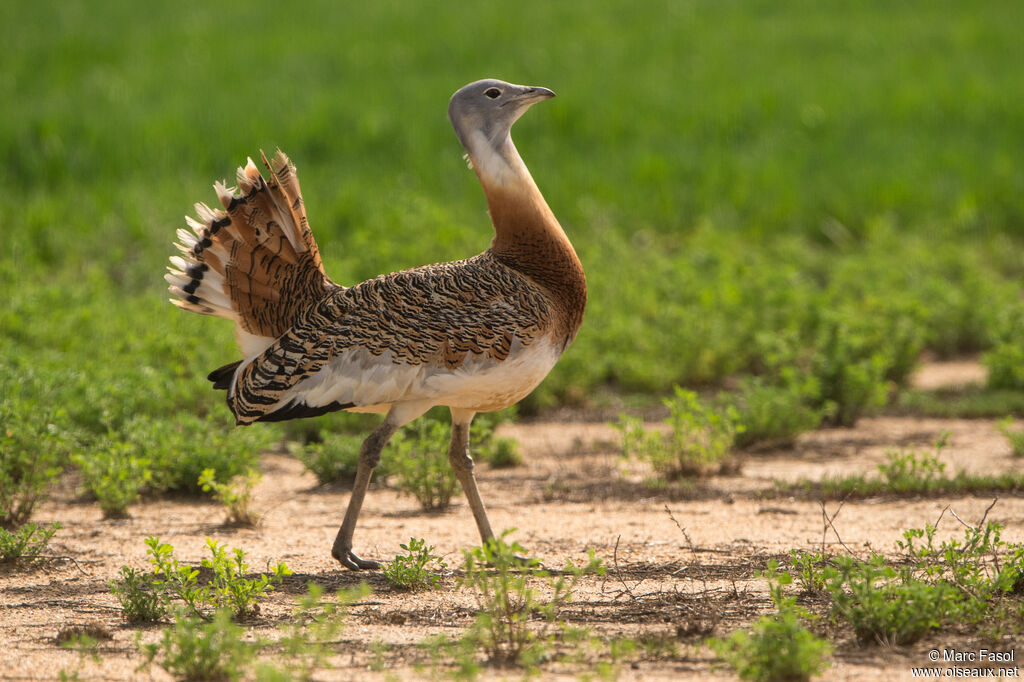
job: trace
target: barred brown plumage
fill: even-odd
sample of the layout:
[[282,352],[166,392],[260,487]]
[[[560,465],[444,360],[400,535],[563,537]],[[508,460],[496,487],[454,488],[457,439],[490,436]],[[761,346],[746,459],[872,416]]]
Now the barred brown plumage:
[[272,162],[261,156],[270,174],[265,180],[251,160],[238,171],[238,191],[215,185],[223,210],[197,204],[198,220],[186,219],[193,232],[178,230],[182,257],[174,257],[167,277],[175,305],[187,310],[232,319],[244,359],[214,370],[209,377],[215,388],[227,389],[227,403],[239,424],[314,416],[341,409],[387,413],[361,447],[355,485],[331,554],[350,569],[377,567],[352,551],[352,536],[368,483],[385,444],[398,428],[437,404],[450,407],[453,425],[449,459],[465,491],[483,541],[494,537],[476,484],[468,448],[469,425],[475,413],[505,408],[534,390],[578,333],[586,302],[586,282],[580,261],[510,140],[510,127],[531,104],[555,95],[549,90],[485,79],[460,88],[450,100],[449,117],[485,192],[495,233],[491,248],[475,257],[383,275],[349,288],[333,283],[324,272],[319,252],[308,223],[294,166],[280,150]]

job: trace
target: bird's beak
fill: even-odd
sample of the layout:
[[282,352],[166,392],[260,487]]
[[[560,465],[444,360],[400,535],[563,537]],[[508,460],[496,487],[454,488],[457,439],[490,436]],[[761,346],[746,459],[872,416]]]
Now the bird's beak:
[[555,97],[555,93],[547,88],[539,87],[517,86],[518,90],[515,94],[507,99],[501,106],[512,105],[519,111],[524,111],[536,102]]
[[527,87],[524,91],[518,98],[525,102],[532,103],[538,101],[555,97],[556,95],[552,90],[542,87]]

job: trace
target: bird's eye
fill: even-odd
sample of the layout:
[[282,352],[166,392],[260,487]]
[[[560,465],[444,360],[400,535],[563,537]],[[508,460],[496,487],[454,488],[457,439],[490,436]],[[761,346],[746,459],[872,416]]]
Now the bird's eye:
[[498,88],[491,88],[487,90],[484,93],[488,98],[495,99],[500,96],[501,92]]

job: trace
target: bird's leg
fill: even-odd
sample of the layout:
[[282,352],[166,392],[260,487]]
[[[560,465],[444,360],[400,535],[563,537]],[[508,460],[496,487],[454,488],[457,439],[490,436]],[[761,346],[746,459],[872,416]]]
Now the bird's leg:
[[449,453],[449,460],[466,496],[472,510],[483,544],[494,538],[482,499],[479,493],[474,474],[474,462],[469,453],[469,438],[470,426],[474,413],[461,410],[452,409],[452,432]]
[[362,559],[352,551],[354,531],[364,498],[374,469],[379,462],[383,448],[399,427],[388,416],[365,440],[360,449],[355,480],[346,513],[333,545],[332,556],[346,567],[353,570],[364,569],[377,569],[381,565],[377,561]]
[[[475,518],[482,542],[484,545],[495,538],[477,486],[474,473],[474,462],[469,453],[469,441],[470,423],[475,413],[452,409],[452,434],[449,452],[449,460],[464,491]],[[542,567],[541,563],[531,558],[514,555],[514,560],[530,567]]]

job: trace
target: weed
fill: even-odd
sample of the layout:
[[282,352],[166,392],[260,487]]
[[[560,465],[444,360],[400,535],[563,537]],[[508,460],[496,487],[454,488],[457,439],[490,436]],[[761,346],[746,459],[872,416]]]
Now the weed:
[[[1003,100],[1021,94],[1015,37],[999,20],[1014,3],[998,0],[976,11],[973,6],[880,13],[861,2],[807,13],[788,3],[778,6],[779,36],[756,32],[757,14],[735,14],[729,5],[703,4],[686,22],[649,8],[633,13],[637,32],[608,33],[622,8],[612,6],[577,20],[579,41],[543,56],[538,71],[559,63],[585,89],[596,74],[630,96],[604,102],[594,118],[585,120],[571,100],[522,125],[552,126],[544,174],[577,178],[579,183],[541,183],[565,224],[593,226],[574,236],[593,290],[587,327],[531,401],[534,406],[588,402],[600,387],[657,394],[677,383],[710,384],[761,367],[757,336],[794,333],[798,359],[820,346],[823,312],[837,310],[863,336],[899,340],[880,352],[885,380],[899,382],[921,332],[939,354],[1011,350],[998,322],[1019,296],[1020,207],[1018,170],[992,158],[991,150],[1020,149],[1024,132]],[[154,239],[138,207],[148,205],[169,216],[222,169],[229,150],[245,149],[266,131],[274,131],[304,170],[308,200],[332,195],[326,158],[356,158],[360,172],[347,175],[345,190],[315,208],[326,268],[351,282],[416,263],[448,259],[478,246],[476,185],[458,179],[451,133],[442,125],[405,125],[383,96],[355,104],[317,94],[287,67],[340,41],[361,54],[397,54],[426,40],[463,46],[466,58],[488,52],[487,30],[459,31],[456,16],[480,27],[496,25],[497,9],[480,7],[467,19],[451,8],[406,10],[398,31],[392,10],[370,4],[349,22],[311,21],[302,13],[253,23],[248,34],[255,45],[274,37],[291,48],[262,74],[268,89],[305,102],[303,120],[267,110],[260,127],[234,125],[232,94],[216,90],[234,72],[239,43],[219,41],[201,73],[171,59],[177,45],[212,45],[213,9],[197,10],[196,19],[164,10],[143,18],[121,9],[100,17],[67,16],[113,63],[127,65],[113,86],[92,62],[68,51],[49,5],[22,2],[5,17],[5,82],[19,84],[0,124],[3,157],[0,250],[0,288],[7,294],[0,315],[0,393],[7,402],[13,385],[31,385],[7,403],[27,422],[51,423],[44,406],[60,404],[78,437],[154,440],[139,457],[152,460],[156,490],[190,489],[203,469],[215,468],[222,483],[253,465],[250,459],[230,472],[210,459],[187,466],[176,460],[204,442],[160,435],[200,413],[220,416],[214,431],[229,432],[220,395],[200,389],[202,375],[229,355],[226,332],[158,306],[154,270],[168,255],[168,240]],[[391,81],[417,103],[437,97],[439,81],[415,78],[407,58],[376,67],[354,69],[346,84],[365,93],[368,74]],[[820,60],[817,27],[828,19],[858,51],[850,78],[835,84],[835,54]],[[637,78],[624,54],[638,53],[648,73],[671,72],[680,39],[698,51],[679,88],[667,96],[653,79]],[[622,151],[622,164],[605,164],[591,121],[629,122],[632,106],[658,112],[641,129],[622,123],[600,133]],[[852,383],[842,378],[839,405],[861,405],[858,375],[876,349],[871,341],[851,343]],[[936,57],[957,46],[951,27],[976,24],[985,32],[968,59],[951,65]],[[557,6],[533,1],[522,16],[544,16],[527,28],[552,45],[561,19]],[[210,93],[205,119],[187,127],[189,91]],[[883,65],[908,63],[927,45],[911,94],[901,84],[907,72]],[[947,82],[978,82],[974,98],[955,97]],[[132,173],[143,147],[154,161],[152,177]],[[973,123],[968,135],[938,119],[935,110]],[[681,92],[707,92],[702,109],[685,108]],[[444,72],[441,53],[426,51],[428,71]],[[318,427],[296,420],[283,428],[298,436]],[[308,78],[328,81],[333,65],[321,63]],[[880,86],[863,99],[858,85],[878,76]],[[232,439],[279,432],[262,424]],[[597,66],[572,58],[574,49],[597,55]],[[138,35],[146,50],[118,43],[122,35]],[[133,107],[125,107],[117,92],[142,93]],[[336,140],[329,134],[340,119],[352,133]],[[747,56],[774,52],[773,68]],[[186,171],[169,162],[182,156],[196,161]],[[814,102],[798,112],[772,103]],[[877,36],[881,50],[866,50],[864,36]],[[755,85],[741,91],[726,87],[742,78]],[[395,167],[415,182],[394,184]],[[221,136],[222,148],[197,144]],[[645,263],[624,276],[623,263]],[[94,102],[89,113],[68,103]],[[510,37],[524,26],[505,23]],[[1011,369],[1011,356],[994,364]],[[71,149],[76,138],[94,142]]]
[[895,645],[914,643],[929,632],[940,627],[960,611],[959,593],[946,582],[931,584],[915,578],[912,568],[904,567],[897,568],[887,564],[883,556],[874,555],[867,562],[849,557],[835,557],[835,568],[825,568],[824,573],[832,603],[832,612],[835,617],[850,624],[859,641]]
[[1008,414],[1024,414],[1024,392],[1010,389],[992,389],[974,386],[969,386],[964,388],[944,389],[933,391],[909,390],[901,392],[896,403],[892,407],[895,414],[947,418],[994,418],[1003,417]]
[[493,468],[510,468],[523,465],[523,458],[518,443],[513,439],[505,437],[495,437],[488,445],[483,447],[477,446],[474,450],[474,458],[488,464]]
[[[345,481],[350,482],[354,480],[358,462],[359,453],[363,438],[359,436],[344,434],[330,434],[325,436],[321,442],[302,443],[294,443],[290,445],[291,452],[304,466],[309,471],[314,474],[320,484],[329,484]],[[386,475],[386,469],[374,471],[378,479]],[[378,469],[389,466],[388,461],[382,461]]]
[[743,430],[735,424],[739,414],[730,406],[719,413],[703,404],[696,393],[676,387],[674,397],[663,401],[670,411],[670,417],[664,422],[671,428],[668,434],[645,430],[641,420],[623,415],[615,426],[623,435],[623,455],[627,457],[637,456],[649,462],[658,473],[669,478],[709,475],[736,468],[729,458],[737,431]]
[[430,564],[435,563],[439,569],[445,569],[447,565],[441,557],[432,554],[434,546],[427,547],[425,539],[410,538],[409,543],[400,545],[401,549],[405,550],[405,554],[396,555],[394,560],[386,563],[383,568],[384,577],[391,587],[398,590],[413,590],[438,587],[440,583],[440,577],[426,567]]
[[212,572],[212,577],[207,584],[199,586],[199,570],[180,563],[173,553],[173,547],[149,536],[146,540],[148,559],[155,569],[152,584],[165,600],[178,599],[183,602],[189,614],[208,619],[212,611],[228,609],[235,619],[242,620],[259,612],[258,601],[268,591],[274,589],[273,583],[278,583],[291,572],[283,562],[276,565],[271,574],[262,574],[257,578],[245,578],[249,568],[245,560],[245,553],[240,549],[233,549],[233,557],[228,557],[226,547],[211,539],[207,539],[207,545],[212,557],[201,561],[202,567]]
[[257,467],[260,450],[270,444],[273,433],[258,429],[233,429],[212,418],[203,419],[183,414],[173,420],[133,420],[126,427],[127,439],[140,458],[147,459],[152,470],[152,489],[158,493],[174,492],[197,493],[202,490],[198,479],[206,469],[213,469],[216,482],[225,483]]
[[159,642],[140,646],[146,659],[140,669],[148,669],[154,662],[177,678],[187,680],[205,680],[224,681],[241,679],[250,663],[254,660],[258,650],[258,645],[243,640],[244,629],[232,622],[232,612],[228,609],[220,609],[207,621],[193,615],[179,614],[172,626],[165,629]]
[[[508,544],[503,540],[507,533],[464,553],[464,576],[460,581],[461,586],[473,589],[478,604],[478,615],[469,630],[461,639],[464,647],[468,643],[471,650],[484,652],[490,661],[503,664],[513,664],[534,670],[548,652],[551,634],[558,621],[559,610],[571,600],[573,590],[584,575],[590,573],[603,574],[603,566],[591,550],[586,566],[578,566],[570,561],[557,576],[540,569],[537,561],[520,558],[523,548],[516,543]],[[530,576],[544,580],[548,597],[544,599],[530,583]],[[529,626],[530,618],[539,618],[541,625],[536,631]]]
[[808,553],[795,550],[790,553],[793,570],[802,588],[807,592],[814,594],[819,594],[825,591],[827,584],[823,570],[829,563],[829,557],[822,553]]
[[86,488],[95,496],[106,518],[115,518],[125,516],[128,506],[138,501],[140,490],[150,482],[151,472],[148,460],[135,456],[133,448],[125,443],[113,443],[107,447],[84,454],[72,455],[71,460],[78,468],[84,479]]
[[394,472],[397,489],[401,492],[415,497],[423,509],[429,511],[442,510],[448,507],[452,498],[459,490],[460,486],[448,459],[448,428],[442,422],[426,419],[420,419],[394,436],[383,458],[389,460],[388,469]]
[[1024,569],[1024,545],[1007,543],[1001,539],[1002,525],[989,521],[980,527],[965,527],[963,539],[943,541],[936,546],[935,539],[937,525],[926,525],[924,529],[908,529],[897,545],[913,563],[918,574],[932,582],[945,581],[962,591],[966,614],[980,619],[989,609],[992,601],[1002,596],[1021,592]]
[[243,475],[234,477],[229,483],[219,483],[216,479],[214,469],[205,469],[199,478],[198,483],[204,492],[212,492],[214,498],[226,506],[228,510],[228,521],[233,524],[247,526],[255,525],[259,519],[259,514],[251,510],[250,506],[253,490],[263,476],[256,469],[250,469]]
[[154,584],[156,578],[155,574],[139,571],[127,566],[122,566],[119,573],[120,579],[110,582],[110,589],[121,605],[123,618],[130,623],[148,623],[157,622],[167,614],[168,595]]
[[850,624],[860,642],[910,645],[931,632],[954,622],[966,625],[984,625],[996,631],[1016,618],[1006,600],[1024,590],[1024,545],[1010,545],[1000,539],[1001,525],[989,521],[977,527],[967,526],[962,540],[935,541],[937,524],[906,531],[897,544],[903,555],[891,561],[875,553],[865,561],[849,556],[827,557],[820,554],[793,553],[793,568],[805,588],[829,595],[833,619]]
[[210,583],[210,602],[217,608],[228,607],[235,618],[240,620],[259,613],[258,601],[266,592],[274,589],[273,583],[278,583],[292,572],[281,562],[273,570],[272,574],[262,574],[256,579],[245,578],[249,568],[243,550],[234,548],[232,558],[228,557],[226,548],[215,541],[207,539],[207,545],[211,553],[211,559],[202,559],[202,566],[213,571],[213,577]]
[[1024,350],[1018,338],[1001,343],[983,356],[982,360],[988,371],[987,387],[991,389],[1005,389],[1018,391],[1024,388]]
[[943,481],[948,480],[944,474],[946,465],[938,458],[948,442],[949,432],[944,432],[935,444],[933,452],[919,453],[912,451],[891,451],[887,453],[887,462],[878,466],[878,470],[887,490],[893,493],[929,493],[941,486]]
[[1024,430],[1017,428],[1013,417],[1006,417],[996,425],[1002,435],[1008,440],[1013,454],[1018,457],[1024,457]]
[[494,413],[485,413],[477,416],[474,421],[472,433],[471,452],[475,460],[486,463],[493,468],[508,468],[520,466],[523,460],[517,443],[514,439],[495,436],[495,430],[500,423],[513,419],[516,413],[515,405],[513,408]]
[[722,397],[718,401],[735,406],[737,429],[735,443],[737,447],[768,446],[784,446],[792,443],[800,433],[814,429],[831,413],[828,408],[811,406],[818,394],[817,381],[812,377],[797,378],[795,372],[787,372],[788,378],[776,384],[771,384],[759,377],[748,378],[742,381],[740,389],[736,394]]
[[863,321],[847,313],[826,311],[816,339],[811,372],[819,383],[821,405],[829,409],[831,415],[829,422],[837,425],[852,426],[860,416],[884,405],[887,395],[886,372],[890,365],[884,350],[878,346],[876,337],[864,329]]
[[14,532],[0,527],[0,563],[5,563],[23,559],[34,559],[43,553],[54,535],[63,527],[58,521],[45,526],[30,522],[22,525]]
[[946,465],[940,458],[941,450],[946,446],[948,434],[943,434],[936,443],[932,452],[901,451],[895,450],[887,452],[887,462],[878,465],[879,476],[873,477],[857,474],[834,478],[828,477],[816,483],[805,480],[795,483],[776,483],[776,489],[791,494],[801,491],[816,498],[835,499],[881,495],[929,495],[1007,491],[1015,491],[1024,488],[1024,476],[1014,472],[995,475],[985,474],[973,474],[961,470],[951,477],[945,473]]
[[[537,561],[521,558],[524,549],[516,543],[507,544],[504,539],[512,531],[507,532],[477,548],[464,551],[464,576],[458,584],[472,589],[476,597],[478,613],[473,623],[462,636],[454,640],[441,635],[429,638],[420,645],[430,652],[434,666],[455,664],[451,676],[456,679],[473,680],[481,673],[484,662],[522,667],[527,676],[537,673],[541,663],[551,657],[556,639],[574,648],[591,641],[586,631],[568,627],[559,620],[559,610],[571,600],[573,590],[584,575],[591,573],[603,575],[604,568],[591,549],[586,566],[577,566],[571,561],[556,575],[541,569]],[[531,585],[531,579],[542,581],[544,592]],[[531,625],[531,621],[539,621],[539,625]]]
[[287,625],[283,626],[285,634],[276,642],[286,656],[287,679],[311,679],[315,669],[327,667],[329,658],[335,653],[333,645],[337,642],[338,636],[343,628],[348,606],[369,594],[371,589],[364,583],[354,588],[338,590],[333,602],[323,600],[323,588],[311,582],[305,594],[300,596],[293,617]]
[[763,682],[805,681],[822,672],[827,666],[832,647],[826,640],[819,638],[809,631],[801,621],[810,615],[796,604],[796,598],[783,596],[783,588],[791,582],[790,574],[777,572],[777,562],[769,561],[767,570],[759,576],[768,579],[771,598],[778,610],[775,614],[764,616],[754,623],[750,631],[736,630],[727,639],[712,639],[708,642],[714,652],[735,669],[741,679]]
[[43,497],[47,488],[61,472],[61,463],[64,458],[65,440],[62,434],[63,411],[56,413],[51,422],[40,420],[33,415],[21,415],[15,412],[15,406],[4,400],[0,406],[0,450],[3,454],[0,458],[0,528],[13,529],[26,522],[30,517],[36,505]]

